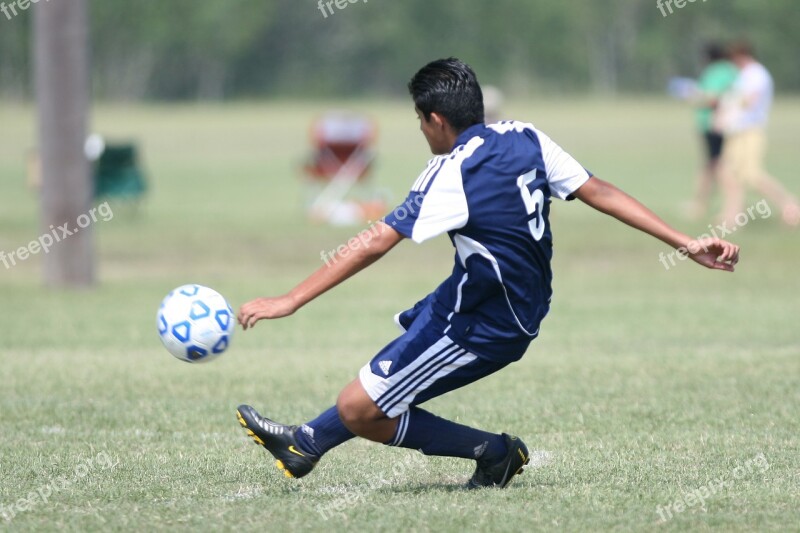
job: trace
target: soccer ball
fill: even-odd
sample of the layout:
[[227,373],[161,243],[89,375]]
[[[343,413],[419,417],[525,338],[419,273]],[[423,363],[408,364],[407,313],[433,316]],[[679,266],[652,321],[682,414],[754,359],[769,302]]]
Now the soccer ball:
[[200,285],[191,284],[181,286],[170,292],[163,300],[157,314],[157,325],[160,338],[167,350],[178,359],[191,363],[211,361],[220,355],[228,348],[235,326],[233,310],[222,295],[211,289]]

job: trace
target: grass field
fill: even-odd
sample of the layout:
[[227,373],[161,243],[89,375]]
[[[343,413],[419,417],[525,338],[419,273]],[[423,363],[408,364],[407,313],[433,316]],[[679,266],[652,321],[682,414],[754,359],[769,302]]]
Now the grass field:
[[[304,220],[297,167],[306,150],[309,120],[329,105],[285,102],[217,107],[177,106],[100,107],[94,114],[94,128],[112,138],[134,138],[140,143],[152,190],[138,213],[113,201],[114,219],[95,224],[100,282],[93,291],[48,291],[41,288],[40,255],[0,273],[0,506],[0,525],[15,531],[174,530],[390,531],[797,530],[800,523],[800,337],[798,333],[800,233],[782,229],[776,216],[751,221],[731,237],[742,246],[742,261],[734,275],[703,270],[687,262],[665,271],[657,256],[666,247],[576,203],[554,203],[552,220],[556,246],[553,308],[530,352],[519,363],[479,383],[426,404],[430,410],[463,423],[521,435],[536,453],[536,464],[506,490],[462,491],[474,464],[353,440],[327,455],[312,475],[299,481],[282,479],[265,452],[246,439],[233,414],[238,403],[248,402],[279,421],[304,422],[328,406],[361,365],[396,334],[391,315],[416,301],[450,272],[452,252],[446,238],[420,246],[406,242],[378,264],[289,318],[237,332],[230,351],[211,365],[180,364],[159,345],[154,317],[160,299],[173,287],[188,282],[204,283],[224,293],[235,307],[253,297],[281,293],[321,264],[320,251],[335,248],[357,229],[316,226]],[[508,114],[537,124],[599,176],[616,183],[692,235],[705,232],[708,223],[684,221],[679,206],[689,192],[698,156],[688,109],[655,100],[555,101],[509,104]],[[24,153],[33,143],[32,109],[0,105],[0,250],[10,251],[37,237],[37,199],[24,185]],[[377,182],[399,201],[429,156],[409,103],[337,103],[373,113],[381,128]],[[769,167],[799,194],[797,142],[800,100],[779,100],[774,115]]]

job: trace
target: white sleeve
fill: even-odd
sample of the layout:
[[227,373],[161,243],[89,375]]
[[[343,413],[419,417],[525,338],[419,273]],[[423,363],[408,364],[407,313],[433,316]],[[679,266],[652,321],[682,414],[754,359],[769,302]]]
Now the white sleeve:
[[534,130],[539,140],[547,178],[552,195],[562,200],[566,200],[591,177],[588,171],[581,165],[568,153],[541,131]]
[[384,218],[384,222],[415,242],[420,243],[446,232],[464,227],[467,223],[469,218],[468,202],[465,194],[461,169],[464,161],[474,153],[484,142],[480,137],[474,137],[465,144],[455,149],[452,153],[434,158],[416,181],[405,203],[396,208]]
[[425,183],[428,187],[417,192],[423,194],[413,225],[411,236],[412,240],[419,243],[451,230],[460,228],[466,225],[469,216],[467,201],[464,190],[461,169],[462,158],[451,158],[447,156],[441,166],[430,179],[430,183]]

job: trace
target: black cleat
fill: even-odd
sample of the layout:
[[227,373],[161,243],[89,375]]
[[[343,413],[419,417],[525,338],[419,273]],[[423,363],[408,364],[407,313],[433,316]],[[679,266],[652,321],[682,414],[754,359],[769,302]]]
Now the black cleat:
[[237,418],[240,424],[245,428],[247,433],[256,443],[261,445],[269,451],[276,459],[276,465],[288,478],[300,478],[308,474],[318,462],[319,458],[300,451],[295,436],[298,426],[279,424],[260,415],[253,407],[246,405],[240,405],[237,409]]
[[506,443],[508,451],[504,459],[497,463],[488,465],[483,463],[479,460],[475,471],[472,477],[467,484],[467,488],[471,489],[496,486],[500,488],[506,487],[510,482],[514,476],[523,472],[524,466],[528,464],[530,460],[530,456],[526,445],[517,437],[503,433]]

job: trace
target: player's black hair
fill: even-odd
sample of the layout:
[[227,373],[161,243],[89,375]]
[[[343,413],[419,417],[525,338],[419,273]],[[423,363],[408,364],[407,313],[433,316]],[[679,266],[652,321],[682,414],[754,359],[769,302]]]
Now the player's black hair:
[[456,132],[460,132],[475,124],[482,124],[484,120],[483,95],[475,73],[468,65],[456,58],[451,58],[435,60],[421,68],[409,82],[408,88],[416,106],[428,121],[432,112],[442,115]]
[[721,43],[715,42],[708,42],[705,47],[705,55],[707,60],[711,63],[723,60],[728,59],[728,53],[725,47]]

